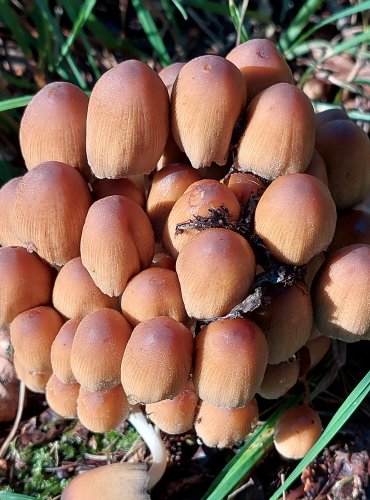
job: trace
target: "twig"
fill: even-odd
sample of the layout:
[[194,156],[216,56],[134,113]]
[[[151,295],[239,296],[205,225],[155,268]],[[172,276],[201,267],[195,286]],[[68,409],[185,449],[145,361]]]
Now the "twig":
[[3,443],[0,449],[0,458],[4,458],[10,443],[15,435],[17,431],[21,418],[23,410],[25,397],[25,385],[23,381],[20,381],[19,392],[17,413],[12,427],[7,437]]

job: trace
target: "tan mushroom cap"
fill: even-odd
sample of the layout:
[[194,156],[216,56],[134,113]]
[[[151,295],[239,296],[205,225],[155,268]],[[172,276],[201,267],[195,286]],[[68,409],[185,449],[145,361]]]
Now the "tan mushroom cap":
[[329,184],[327,171],[325,163],[322,157],[315,148],[310,162],[305,172],[310,175],[312,175],[320,180],[327,186]]
[[220,56],[210,55],[204,55],[196,58],[187,63],[180,71],[171,93],[172,127],[172,135],[179,146],[186,154],[194,168],[209,167],[213,161],[219,165],[225,164],[228,156],[233,129],[245,105],[246,99],[246,89],[242,75],[235,65]]
[[110,500],[122,500],[122,491],[127,500],[150,500],[150,496],[146,492],[149,476],[147,470],[147,465],[143,463],[117,463],[101,466],[78,475],[71,481],[62,493],[61,500],[89,500],[96,498],[103,500],[108,500],[108,495]]
[[247,88],[249,101],[264,89],[280,82],[293,83],[293,78],[292,71],[282,55],[276,47],[270,40],[264,39],[252,39],[241,44],[234,48],[227,54],[226,58],[236,65],[241,72],[245,80]]
[[322,427],[319,415],[311,408],[304,404],[289,408],[280,418],[275,426],[274,443],[275,447],[279,454],[285,458],[297,460],[303,458],[319,438],[322,432]]
[[30,373],[46,374],[52,372],[51,359],[51,346],[63,323],[63,320],[56,310],[48,306],[40,306],[19,314],[13,321],[10,328],[11,341],[16,355],[22,366]]
[[168,316],[173,318],[180,323],[186,324],[188,320],[181,294],[180,284],[176,272],[168,269],[152,267],[143,271],[135,276],[128,284],[123,293],[121,299],[121,307],[123,315],[133,327],[142,322],[158,316]]
[[207,319],[227,314],[234,307],[245,299],[255,276],[255,257],[249,244],[241,235],[226,229],[207,229],[194,236],[180,252],[176,264],[176,268],[180,283],[183,299],[188,316],[198,319]]
[[65,383],[58,379],[59,378],[53,373],[46,384],[46,400],[51,409],[56,413],[65,418],[77,418],[77,402],[80,386],[78,383]]
[[262,238],[268,249],[275,258],[286,264],[300,265],[306,264],[317,254],[327,249],[334,235],[337,215],[335,204],[327,187],[319,179],[307,174],[293,174],[280,177],[271,183],[262,196],[257,206],[255,214],[255,233]]
[[145,196],[143,191],[133,180],[126,178],[121,179],[95,179],[93,186],[93,195],[96,200],[103,198],[107,196],[118,195],[126,196],[136,203],[143,209],[145,205]]
[[19,362],[17,356],[15,355],[13,360],[15,369],[17,374],[18,378],[23,381],[26,387],[33,392],[42,394],[46,392],[46,385],[52,373],[51,371],[48,373],[29,373],[27,369]]
[[71,356],[71,366],[73,374],[82,387],[90,391],[100,391],[108,389],[115,386],[120,383],[121,373],[121,363],[124,350],[131,333],[131,327],[123,316],[117,311],[110,309],[101,309],[90,313],[84,317],[78,326],[73,340]]
[[79,393],[77,401],[77,411],[78,417],[82,424],[88,429],[93,432],[106,432],[113,429],[118,426],[121,422],[127,418],[129,411],[128,400],[120,384],[112,388],[103,391],[95,392],[91,392],[81,387]]
[[164,252],[159,252],[155,254],[154,255],[151,263],[151,267],[161,268],[168,269],[174,271],[175,271],[176,267],[176,259],[173,257]]
[[263,379],[268,359],[268,347],[264,334],[256,324],[247,319],[227,319],[213,322],[204,327],[195,339],[195,353],[193,373],[193,381],[200,398],[208,403],[216,406],[232,408],[245,406],[252,400]]
[[71,364],[71,354],[73,341],[76,330],[81,320],[72,319],[63,324],[53,342],[51,348],[51,362],[53,373],[63,382],[67,384],[76,382],[76,379],[72,371]]
[[0,245],[4,247],[9,246],[18,246],[20,243],[16,237],[14,233],[12,221],[10,215],[10,207],[12,206],[17,186],[21,179],[21,177],[17,177],[10,180],[1,187],[0,192],[0,211],[1,215],[0,222]]
[[61,314],[67,318],[81,319],[89,313],[98,309],[107,308],[118,309],[118,300],[114,297],[110,297],[102,292],[95,284],[89,273],[82,264],[80,257],[76,257],[65,264],[58,274],[53,289],[53,305]]
[[240,408],[224,408],[213,406],[202,400],[195,422],[195,429],[197,434],[206,446],[222,448],[230,447],[244,440],[253,429],[258,420],[258,409],[256,400],[254,399],[247,405]]
[[350,118],[344,109],[340,108],[332,108],[334,109],[329,109],[318,113],[315,115],[315,119],[316,125],[317,128],[326,123],[337,120],[350,120]]
[[315,324],[322,335],[348,342],[354,342],[365,339],[370,339],[370,245],[358,244],[342,248],[329,257],[323,266],[315,282],[313,295],[314,307],[314,318]]
[[172,91],[173,86],[178,75],[180,71],[186,63],[176,62],[178,63],[173,63],[162,69],[158,72],[158,75],[166,86],[169,96],[170,97],[171,97]]
[[262,382],[257,392],[261,396],[265,399],[276,399],[286,394],[296,383],[298,379],[300,371],[300,363],[299,359],[295,359],[291,362],[284,362],[274,365],[268,364]]
[[125,196],[113,195],[94,202],[87,215],[81,238],[81,260],[83,265],[88,271],[93,280],[102,292],[110,296],[118,296],[123,292],[129,279],[141,270],[149,266],[154,254],[155,247],[154,234],[148,217],[142,209],[134,202]]
[[37,306],[50,303],[52,291],[54,274],[52,268],[44,262],[35,254],[28,253],[26,249],[18,247],[8,247],[4,248],[0,248],[0,325],[11,323],[15,317],[22,312]]
[[181,434],[190,430],[193,426],[195,417],[195,413],[199,398],[194,388],[193,382],[189,381],[183,390],[177,396],[172,399],[163,400],[156,403],[147,404],[145,408],[147,414],[150,419],[159,429],[168,434]]
[[89,99],[81,89],[69,82],[53,82],[42,88],[32,99],[28,105],[21,120],[20,131],[20,146],[26,165],[29,170],[46,161],[56,161],[63,162],[77,169],[83,174],[88,174],[89,170],[87,163],[85,143],[86,143],[86,118]]
[[329,338],[324,336],[318,336],[311,339],[306,343],[306,348],[308,349],[310,357],[310,370],[317,366],[327,353],[330,349],[333,341]]
[[251,101],[247,111],[247,124],[240,141],[235,161],[235,165],[241,170],[254,173],[266,179],[271,180],[285,174],[291,174],[305,171],[312,157],[315,139],[315,116],[311,102],[301,90],[293,85],[286,83],[278,83],[264,90]]
[[34,251],[41,257],[51,264],[59,266],[78,256],[80,252],[80,242],[82,229],[87,213],[92,201],[90,193],[86,183],[77,170],[63,163],[54,161],[41,164],[26,173],[18,184],[13,205],[11,211],[11,216],[14,221],[14,233],[24,247],[29,251]]
[[193,345],[193,337],[189,329],[172,318],[162,316],[144,322],[135,327],[128,342],[123,356],[121,374],[123,387],[131,404],[140,403],[154,403],[166,399],[172,399],[183,390],[189,378],[192,361]]
[[258,177],[254,175],[249,173],[239,172],[235,172],[230,175],[224,182],[233,192],[241,205],[246,205],[250,200],[251,196],[261,195],[265,189],[263,182]]
[[119,64],[104,74],[95,85],[90,96],[87,119],[87,133],[86,144],[88,161],[94,174],[97,178],[119,178],[142,173],[149,174],[155,167],[164,149],[167,140],[169,129],[169,100],[167,90],[164,84],[157,74],[145,63],[135,60],[128,60]]

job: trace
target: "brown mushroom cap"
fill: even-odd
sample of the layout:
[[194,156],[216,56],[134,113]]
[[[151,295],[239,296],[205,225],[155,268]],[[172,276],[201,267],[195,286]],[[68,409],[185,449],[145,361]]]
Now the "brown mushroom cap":
[[268,364],[262,382],[257,392],[261,396],[265,399],[276,399],[286,394],[297,382],[300,372],[300,363],[299,359],[295,359],[291,362],[284,362],[274,365]]
[[240,408],[224,408],[213,406],[202,400],[195,422],[195,429],[197,434],[206,446],[222,448],[230,447],[244,440],[256,424],[258,420],[258,409],[256,400],[254,399],[247,405]]
[[171,97],[172,91],[173,86],[178,75],[180,71],[186,63],[182,63],[178,62],[177,63],[173,63],[166,67],[162,69],[158,72],[158,75],[166,86],[169,96],[170,97]]
[[370,339],[370,245],[358,244],[342,248],[330,256],[322,267],[314,285],[313,299],[314,309],[314,320],[320,334],[347,342],[353,342],[364,339]]
[[121,366],[122,356],[131,333],[131,327],[123,316],[117,311],[110,309],[101,309],[90,313],[84,317],[78,326],[73,340],[71,356],[71,366],[73,374],[82,387],[90,391],[100,391],[108,389],[115,386],[120,383],[121,373],[120,374]]
[[370,244],[370,213],[360,210],[350,210],[338,216],[338,218],[335,233],[333,239],[329,248],[330,252],[334,252],[339,249],[353,244]]
[[76,330],[81,320],[72,319],[63,324],[53,342],[51,348],[51,363],[53,372],[64,384],[75,383],[76,379],[72,372],[71,363],[71,354],[73,341]]
[[305,172],[310,175],[312,175],[320,180],[327,186],[329,182],[328,177],[326,166],[324,161],[322,157],[315,148],[314,149],[312,158]]
[[222,165],[226,163],[231,141],[232,132],[246,101],[246,89],[242,75],[235,65],[220,56],[210,55],[204,55],[196,58],[187,63],[180,71],[172,91],[171,99],[172,121],[172,135],[179,146],[186,154],[194,168],[207,167],[213,162]]
[[172,399],[168,399],[146,405],[146,412],[151,421],[164,432],[171,434],[181,434],[190,430],[193,426],[195,417],[195,413],[199,398],[194,388],[193,382],[189,381],[185,387],[185,389]]
[[89,99],[83,91],[75,85],[65,82],[53,82],[42,88],[32,99],[25,110],[20,127],[20,146],[26,165],[29,170],[46,161],[56,161],[63,162],[78,169],[82,173],[87,174],[89,170],[87,163],[85,143],[86,139],[86,118]]
[[315,255],[327,249],[334,235],[336,220],[336,207],[328,189],[319,179],[307,174],[293,174],[280,177],[271,183],[262,196],[257,206],[255,214],[255,231],[263,240],[272,255],[280,261],[287,264],[300,265],[308,263]]
[[298,460],[304,457],[321,435],[322,431],[322,427],[319,415],[311,408],[304,404],[289,408],[280,418],[275,426],[274,443],[275,447],[281,456],[288,459]]
[[329,338],[324,336],[317,336],[309,340],[306,344],[306,348],[308,349],[310,357],[310,365],[309,370],[313,369],[324,357],[327,353],[331,347],[333,341]]
[[259,178],[254,175],[249,173],[239,172],[235,172],[230,175],[224,182],[233,192],[241,205],[244,205],[248,203],[252,195],[256,196],[262,194],[265,189],[263,182]]
[[10,328],[11,341],[16,355],[22,366],[30,373],[46,374],[52,372],[51,359],[51,346],[63,323],[63,320],[56,310],[48,306],[40,306],[19,314],[13,321]]
[[51,409],[56,413],[65,418],[77,418],[77,402],[80,386],[78,383],[65,383],[58,379],[58,377],[53,373],[46,384],[46,400]]
[[180,323],[186,324],[188,320],[181,294],[180,284],[176,272],[166,269],[153,267],[143,271],[135,276],[128,284],[123,293],[121,299],[121,307],[124,316],[133,327],[142,322],[157,316],[168,316],[173,318]]
[[151,267],[155,267],[168,269],[174,271],[175,271],[176,263],[176,259],[173,257],[163,252],[159,252],[155,254],[154,255],[151,263]]
[[270,40],[264,39],[252,39],[241,44],[234,48],[227,54],[226,58],[236,65],[241,72],[245,80],[247,88],[249,101],[264,89],[280,82],[293,83],[293,76],[290,68],[282,55],[276,47]]
[[217,406],[232,408],[244,406],[250,402],[261,384],[267,364],[268,354],[268,347],[265,337],[259,327],[249,319],[227,319],[213,322],[203,328],[195,340],[195,354],[193,374],[193,381],[200,398],[210,404]]
[[95,179],[93,186],[93,195],[95,200],[103,198],[107,196],[118,195],[126,196],[136,203],[143,209],[145,205],[145,196],[143,191],[134,181],[127,178],[123,178],[121,179]]
[[16,354],[14,357],[14,365],[18,378],[23,381],[26,387],[33,392],[38,393],[45,393],[46,389],[46,385],[52,373],[51,371],[48,373],[31,373],[25,368],[22,365],[18,360]]
[[110,296],[117,296],[122,293],[129,279],[142,269],[148,267],[154,254],[155,245],[153,229],[145,212],[134,202],[125,196],[113,195],[94,202],[87,215],[81,238],[81,258],[83,266],[87,269],[95,284],[106,294]]
[[166,399],[172,399],[183,390],[189,378],[192,360],[193,344],[193,337],[189,329],[172,318],[162,316],[144,322],[135,327],[128,342],[123,356],[121,374],[123,387],[131,404],[139,403],[154,403]]
[[114,296],[113,298],[106,295],[97,287],[86,269],[82,264],[80,257],[76,257],[65,264],[58,274],[53,289],[53,305],[61,314],[67,318],[80,318],[95,310],[105,308],[118,308],[118,301]]
[[135,60],[128,60],[119,64],[104,74],[95,85],[92,91],[88,108],[86,145],[88,161],[95,176],[99,178],[119,178],[141,173],[150,173],[155,167],[164,149],[167,139],[169,128],[169,100],[166,87],[156,73],[145,63]]
[[22,312],[37,306],[50,303],[52,291],[54,274],[52,268],[44,262],[35,254],[28,253],[26,249],[17,247],[0,248],[0,325],[11,323],[15,317]]
[[312,157],[315,139],[315,117],[311,102],[301,90],[293,85],[286,83],[279,83],[264,90],[251,101],[247,113],[247,124],[239,144],[235,164],[240,170],[252,172],[266,179],[272,180],[283,174],[291,174],[305,171]]
[[315,115],[316,126],[317,128],[326,123],[337,120],[350,120],[350,119],[348,115],[344,109],[334,108],[333,109],[329,109],[318,113]]
[[13,226],[10,215],[10,207],[12,206],[17,186],[21,179],[21,177],[17,177],[10,180],[0,188],[0,211],[1,215],[0,222],[0,245],[4,247],[9,246],[18,246],[20,243],[16,237],[14,233]]
[[93,432],[106,432],[113,429],[118,426],[121,422],[127,418],[129,411],[128,400],[120,384],[112,388],[103,391],[95,392],[91,392],[81,387],[79,393],[77,401],[77,411],[78,417],[82,424],[88,429]]
[[146,464],[142,463],[125,463],[115,463],[98,467],[86,472],[81,473],[71,481],[62,493],[61,500],[78,500],[94,498],[102,499],[107,498],[107,491],[109,491],[109,500],[122,500],[123,491],[126,499],[145,500],[150,500],[149,496],[146,492],[149,477]]
[[87,213],[92,201],[90,193],[86,183],[77,170],[61,162],[46,162],[34,168],[25,175],[18,184],[13,205],[11,211],[11,217],[15,221],[14,232],[22,246],[26,247],[28,251],[34,251],[52,265],[62,265],[71,259],[78,256],[80,252],[80,241],[82,229]]
[[227,314],[235,306],[245,298],[252,283],[255,275],[255,258],[249,243],[240,235],[230,230],[214,228],[202,231],[194,236],[180,252],[176,263],[176,267],[186,311],[189,317],[193,317],[197,319],[207,319]]

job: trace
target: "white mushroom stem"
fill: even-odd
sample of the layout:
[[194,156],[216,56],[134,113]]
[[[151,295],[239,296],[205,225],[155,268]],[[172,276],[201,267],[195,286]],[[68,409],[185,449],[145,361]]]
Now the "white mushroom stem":
[[162,477],[165,471],[167,463],[167,451],[161,438],[159,430],[154,428],[147,420],[142,411],[139,405],[135,405],[131,410],[128,420],[135,428],[149,448],[152,456],[152,463],[148,472],[150,476],[148,486],[148,490],[152,489]]

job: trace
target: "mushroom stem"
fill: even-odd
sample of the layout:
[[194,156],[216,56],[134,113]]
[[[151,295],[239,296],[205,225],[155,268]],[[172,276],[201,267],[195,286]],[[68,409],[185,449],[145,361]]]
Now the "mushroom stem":
[[152,463],[148,472],[150,477],[148,485],[148,490],[152,489],[162,477],[165,471],[167,463],[167,453],[163,442],[160,436],[159,429],[155,428],[150,424],[149,424],[138,404],[132,407],[128,420],[135,428],[149,448],[152,456]]

